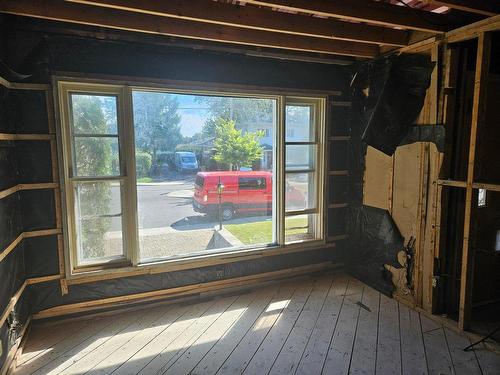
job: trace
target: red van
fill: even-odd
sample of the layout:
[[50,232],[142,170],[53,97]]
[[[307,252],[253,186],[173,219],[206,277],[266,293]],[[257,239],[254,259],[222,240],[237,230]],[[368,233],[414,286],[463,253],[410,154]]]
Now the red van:
[[[224,186],[221,199],[222,209],[222,216],[224,220],[230,220],[235,213],[239,213],[266,212],[271,215],[272,209],[272,173],[267,171],[217,171],[213,172],[198,172],[195,179],[194,190],[193,207],[196,212],[218,215],[219,203],[217,189],[219,182]],[[296,202],[298,206],[305,206],[305,197],[299,190],[291,188],[287,190],[287,200],[290,205],[290,201]]]

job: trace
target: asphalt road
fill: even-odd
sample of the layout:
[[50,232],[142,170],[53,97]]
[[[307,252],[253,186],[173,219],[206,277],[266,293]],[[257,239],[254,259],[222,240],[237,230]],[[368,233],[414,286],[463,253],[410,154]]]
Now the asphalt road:
[[[192,179],[188,179],[154,184],[140,184],[137,186],[138,204],[138,220],[139,228],[154,228],[169,227],[190,226],[190,224],[209,224],[208,218],[201,214],[194,212],[192,205],[192,199],[193,183]],[[116,186],[112,186],[112,195],[111,212],[116,213],[120,212],[119,198],[119,188]],[[113,224],[111,230],[119,230],[119,220],[112,220]]]
[[[192,207],[192,197],[194,186],[193,177],[186,177],[186,178],[168,182],[148,184],[140,184],[137,186],[138,202],[138,223],[140,229],[171,227],[176,230],[211,229],[219,222],[206,215],[195,212]],[[112,194],[111,213],[115,214],[120,212],[119,197],[119,186],[112,186]],[[229,221],[224,223],[226,224],[263,220],[262,216],[251,217],[244,215],[240,215]],[[117,217],[112,220],[111,231],[121,230],[121,220]]]

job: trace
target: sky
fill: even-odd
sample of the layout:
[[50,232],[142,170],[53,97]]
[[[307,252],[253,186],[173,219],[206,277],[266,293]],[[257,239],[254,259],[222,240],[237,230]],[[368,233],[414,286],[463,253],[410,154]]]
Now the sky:
[[207,105],[204,103],[198,103],[195,101],[196,95],[186,95],[174,94],[173,97],[177,98],[179,105],[178,113],[181,117],[180,126],[182,135],[188,137],[192,136],[196,133],[200,132],[205,121],[210,117]]

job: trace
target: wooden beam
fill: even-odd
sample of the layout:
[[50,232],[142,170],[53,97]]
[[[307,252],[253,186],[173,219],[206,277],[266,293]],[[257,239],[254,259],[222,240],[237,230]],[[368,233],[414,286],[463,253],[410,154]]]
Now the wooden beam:
[[343,19],[360,22],[367,22],[380,25],[394,27],[398,27],[429,32],[440,33],[453,28],[454,19],[447,15],[428,12],[371,0],[258,0],[245,0],[246,3],[265,7],[278,8],[289,11],[304,13]]
[[328,39],[333,39],[399,46],[407,46],[408,38],[408,32],[401,30],[321,18],[273,11],[268,8],[261,8],[253,6],[243,6],[204,0],[192,0],[188,2],[181,0],[158,1],[154,0],[67,0],[67,1],[141,13],[178,19],[252,29],[323,38]]
[[472,206],[473,183],[475,160],[475,154],[477,134],[477,130],[484,120],[484,107],[490,60],[491,44],[491,34],[482,32],[479,36],[478,42],[475,73],[473,102],[469,149],[466,193],[463,238],[462,261],[460,288],[459,317],[459,326],[463,331],[469,328],[472,305],[472,294],[474,262],[473,251],[471,251],[469,240]]
[[108,9],[104,10],[97,7],[80,4],[74,4],[53,0],[5,0],[0,3],[0,12],[25,16],[97,26],[132,31],[229,43],[322,53],[328,54],[371,58],[377,55],[379,51],[378,46],[372,44],[341,41],[302,36],[295,36],[260,30],[250,30],[229,26],[210,24],[201,24],[179,19],[165,19],[165,17]]
[[487,16],[493,16],[500,13],[500,2],[497,0],[427,0],[427,2],[433,4],[447,7],[459,10],[466,12],[470,12],[479,14]]

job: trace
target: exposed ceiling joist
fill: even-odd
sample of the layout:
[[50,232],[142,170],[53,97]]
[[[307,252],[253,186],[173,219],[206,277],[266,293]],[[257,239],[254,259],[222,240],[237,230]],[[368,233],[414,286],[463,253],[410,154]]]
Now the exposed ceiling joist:
[[496,0],[427,0],[428,3],[444,6],[462,11],[476,13],[488,16],[493,16],[500,13],[500,1]]
[[98,7],[81,4],[74,4],[56,0],[3,0],[0,4],[0,12],[25,16],[91,25],[124,30],[196,39],[273,48],[322,53],[327,54],[370,58],[378,55],[379,47],[373,44],[349,42],[337,40],[330,40],[304,36],[290,35],[260,30],[252,30],[229,26],[210,24],[202,24],[189,21],[158,16],[111,9],[103,9]]
[[360,22],[367,22],[386,26],[417,30],[437,33],[441,33],[450,29],[454,26],[448,15],[433,13],[387,3],[370,0],[245,0],[245,3],[267,7],[278,8],[291,11],[350,20]]
[[66,0],[68,1],[142,13],[201,22],[217,24],[306,36],[389,45],[394,46],[406,46],[408,41],[408,35],[407,31],[381,27],[321,18],[288,13],[277,13],[268,8],[251,6],[241,6],[218,2],[203,0],[192,0],[188,1],[180,0],[159,1],[153,0]]

